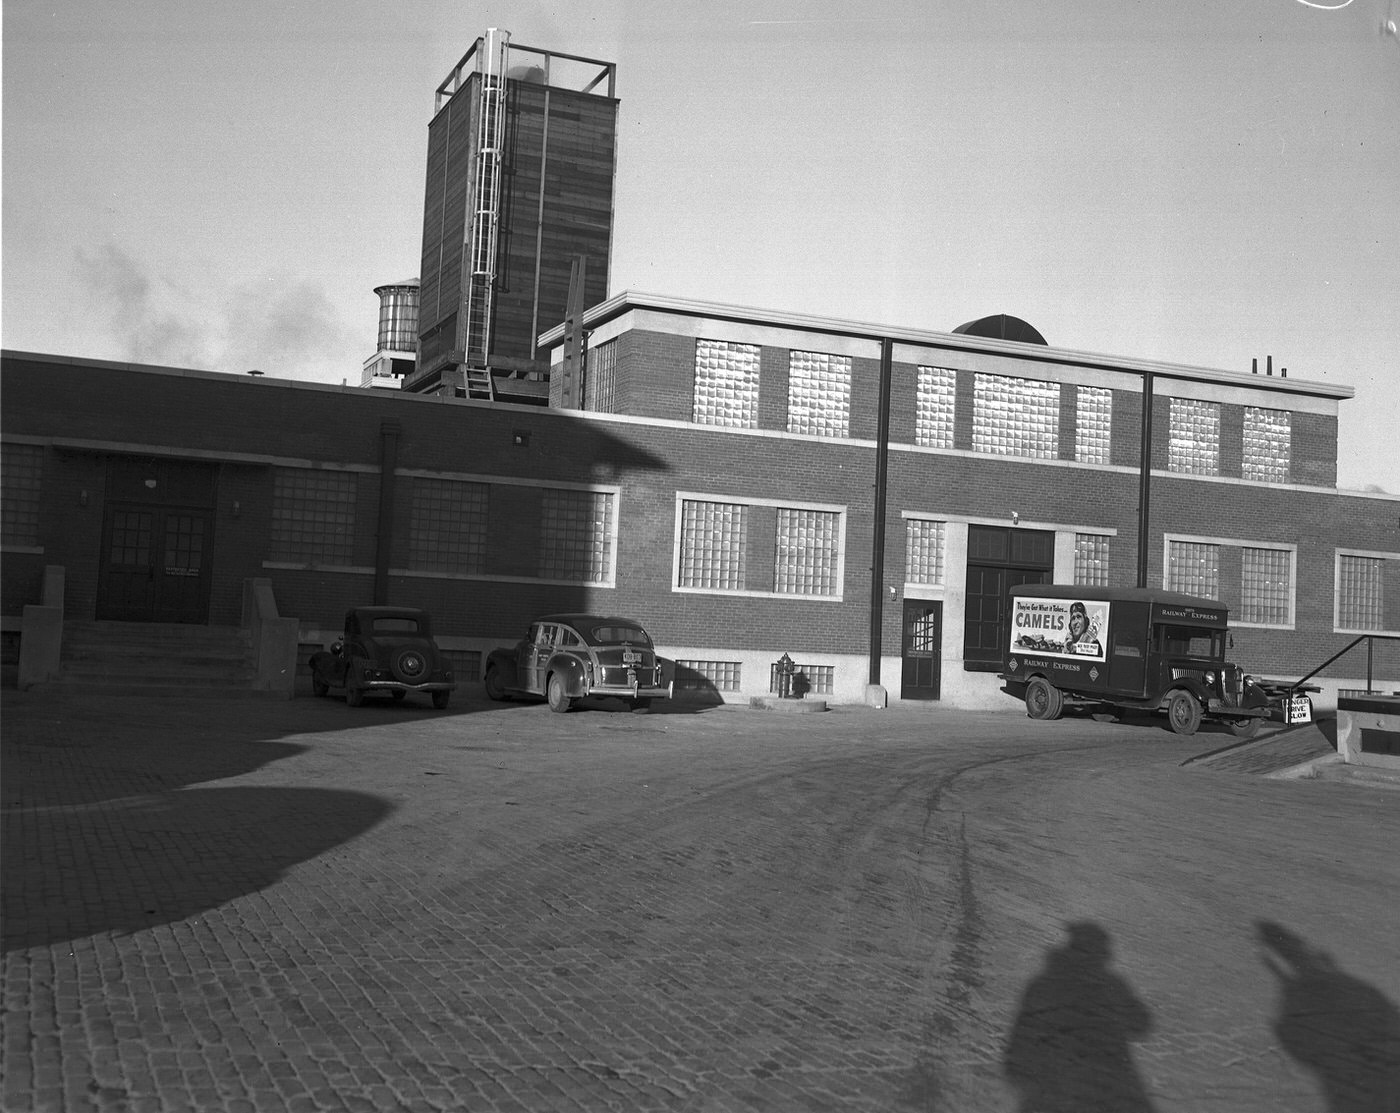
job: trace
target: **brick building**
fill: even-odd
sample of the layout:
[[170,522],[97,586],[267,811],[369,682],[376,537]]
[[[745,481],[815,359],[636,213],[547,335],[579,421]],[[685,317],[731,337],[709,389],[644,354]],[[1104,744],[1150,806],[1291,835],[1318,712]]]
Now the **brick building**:
[[[1337,414],[1351,390],[1302,380],[1161,364],[973,335],[905,329],[625,293],[587,310],[579,408],[521,405],[4,352],[4,539],[3,606],[8,626],[39,595],[46,565],[65,567],[67,621],[113,618],[235,626],[246,580],[264,578],[308,646],[331,640],[348,605],[373,601],[426,606],[468,681],[486,650],[514,640],[534,614],[582,609],[622,612],[642,621],[688,682],[736,700],[769,691],[771,662],[788,652],[818,691],[853,702],[877,679],[894,699],[942,700],[960,706],[1002,706],[997,614],[1009,586],[1028,581],[1127,586],[1139,581],[1218,598],[1231,606],[1235,659],[1256,673],[1298,679],[1363,633],[1400,633],[1400,497],[1336,490]],[[1329,692],[1365,681],[1365,654],[1349,654],[1322,675]],[[1377,644],[1371,667],[1389,686],[1400,678],[1394,645]],[[562,325],[540,338],[557,365],[567,344]]]

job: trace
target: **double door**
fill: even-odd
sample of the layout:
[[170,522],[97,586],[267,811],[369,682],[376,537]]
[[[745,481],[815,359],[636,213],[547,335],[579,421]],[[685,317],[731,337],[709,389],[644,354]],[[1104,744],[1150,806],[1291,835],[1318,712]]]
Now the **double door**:
[[208,619],[209,575],[209,542],[213,515],[206,509],[117,503],[108,507],[104,532],[104,551],[98,597],[97,618],[111,620],[203,624]]

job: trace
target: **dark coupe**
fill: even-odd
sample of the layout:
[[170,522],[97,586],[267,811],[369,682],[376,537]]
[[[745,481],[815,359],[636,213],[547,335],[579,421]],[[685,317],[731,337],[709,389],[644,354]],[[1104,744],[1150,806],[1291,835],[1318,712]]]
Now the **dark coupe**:
[[348,705],[359,706],[368,692],[387,692],[397,701],[411,692],[430,694],[434,708],[445,708],[456,685],[431,634],[431,622],[428,613],[420,609],[384,606],[355,607],[346,614],[343,637],[327,651],[319,651],[309,658],[313,690],[317,696],[327,695],[332,688],[343,688]]

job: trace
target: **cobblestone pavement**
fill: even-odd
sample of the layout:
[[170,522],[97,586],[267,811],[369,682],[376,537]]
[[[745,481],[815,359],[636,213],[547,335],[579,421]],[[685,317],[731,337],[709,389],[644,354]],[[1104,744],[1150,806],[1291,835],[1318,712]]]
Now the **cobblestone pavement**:
[[1227,733],[1179,739],[1154,722],[1029,721],[1020,712],[839,708],[822,715],[782,715],[740,708],[643,715],[463,701],[446,713],[410,701],[351,709],[337,701],[59,699],[3,693],[3,1102],[8,1111],[751,1110],[1395,1110],[1400,1103],[1400,932],[1396,932],[1400,794],[1341,784],[1202,774],[1181,763],[1235,742]]

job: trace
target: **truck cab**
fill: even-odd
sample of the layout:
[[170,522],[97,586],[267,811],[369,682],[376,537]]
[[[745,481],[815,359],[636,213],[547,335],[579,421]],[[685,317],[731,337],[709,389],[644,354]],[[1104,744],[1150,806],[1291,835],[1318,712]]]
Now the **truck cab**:
[[1264,720],[1277,717],[1288,723],[1311,719],[1310,703],[1287,686],[1256,680],[1225,658],[1229,641],[1228,608],[1215,600],[1153,589],[1116,589],[1040,584],[1012,588],[1005,622],[1006,667],[1001,676],[1008,692],[1023,696],[1031,719],[1058,719],[1067,704],[1164,711],[1174,732],[1191,736],[1205,717],[1224,722],[1240,737],[1252,736]]

